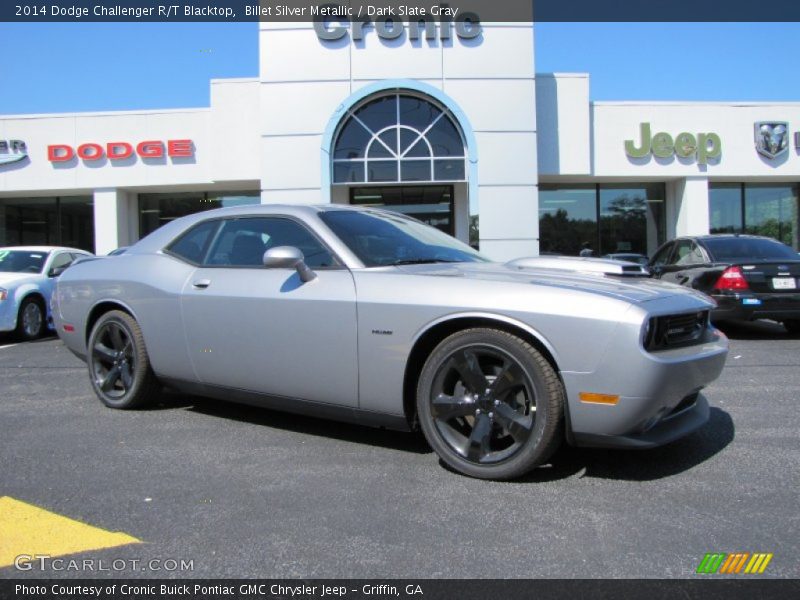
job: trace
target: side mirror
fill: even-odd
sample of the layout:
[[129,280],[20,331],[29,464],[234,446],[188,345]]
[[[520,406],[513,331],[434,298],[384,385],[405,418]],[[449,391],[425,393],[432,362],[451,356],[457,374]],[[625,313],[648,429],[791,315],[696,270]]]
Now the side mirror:
[[57,277],[59,276],[66,270],[67,266],[58,266],[60,267],[55,267],[51,268],[48,272],[48,277]]
[[661,265],[654,265],[649,267],[649,270],[652,275],[658,276],[662,274],[664,270],[663,266]]
[[280,246],[271,248],[264,253],[263,260],[264,267],[269,269],[280,268],[295,268],[302,282],[309,282],[313,280],[318,276],[305,264],[303,254],[298,248],[290,246]]

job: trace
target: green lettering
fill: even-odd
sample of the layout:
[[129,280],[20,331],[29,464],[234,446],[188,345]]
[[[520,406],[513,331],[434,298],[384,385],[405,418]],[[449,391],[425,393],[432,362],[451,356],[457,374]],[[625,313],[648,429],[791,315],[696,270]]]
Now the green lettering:
[[625,140],[625,150],[628,156],[632,158],[643,158],[649,155],[651,150],[651,131],[649,123],[641,123],[640,127],[641,133],[641,147],[637,148],[633,140]]
[[707,164],[709,158],[718,158],[721,156],[722,146],[720,137],[714,133],[698,134],[698,146],[697,155],[699,164]]
[[672,156],[674,152],[674,146],[672,136],[665,132],[659,132],[653,136],[652,143],[652,151],[655,156],[661,158],[668,158]]
[[686,132],[682,132],[675,138],[675,151],[678,156],[682,158],[689,158],[694,156],[697,151],[697,140],[693,134]]

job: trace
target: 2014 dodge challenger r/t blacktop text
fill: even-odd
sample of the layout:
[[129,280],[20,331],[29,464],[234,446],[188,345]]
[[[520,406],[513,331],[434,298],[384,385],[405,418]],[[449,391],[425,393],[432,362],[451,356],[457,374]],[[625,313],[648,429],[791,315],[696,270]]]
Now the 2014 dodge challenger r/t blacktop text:
[[495,264],[450,236],[406,216],[370,208],[261,205],[207,211],[172,221],[116,257],[84,261],[67,270],[58,282],[53,311],[58,333],[69,349],[88,363],[90,382],[100,400],[111,408],[135,408],[152,401],[162,385],[197,394],[330,418],[406,430],[420,427],[433,449],[452,468],[476,478],[515,479],[545,461],[563,439],[574,445],[646,448],[676,440],[706,423],[710,409],[700,390],[720,375],[727,352],[727,339],[708,322],[712,302],[700,292],[648,279],[639,265],[594,259],[533,258]]

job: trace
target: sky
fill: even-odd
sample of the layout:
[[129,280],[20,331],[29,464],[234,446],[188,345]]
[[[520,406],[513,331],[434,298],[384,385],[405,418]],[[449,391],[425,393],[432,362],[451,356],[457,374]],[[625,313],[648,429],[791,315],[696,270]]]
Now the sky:
[[[209,105],[209,79],[258,76],[258,29],[255,23],[0,23],[0,114],[205,107]],[[796,68],[800,23],[536,23],[536,60],[537,72],[589,72],[592,100],[800,101],[800,81]]]

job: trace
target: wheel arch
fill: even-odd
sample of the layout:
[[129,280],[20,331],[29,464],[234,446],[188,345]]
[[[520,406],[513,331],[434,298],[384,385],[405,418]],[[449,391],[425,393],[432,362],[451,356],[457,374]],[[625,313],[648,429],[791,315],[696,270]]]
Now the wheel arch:
[[556,352],[549,343],[539,332],[527,325],[514,319],[490,313],[465,313],[441,318],[426,325],[415,338],[406,364],[403,383],[403,407],[406,418],[411,428],[416,430],[418,426],[416,410],[416,390],[420,374],[425,361],[439,343],[452,334],[462,330],[480,327],[497,329],[517,336],[534,346],[545,358],[560,377]]
[[119,310],[128,314],[138,322],[136,315],[132,309],[124,303],[117,300],[104,300],[96,303],[90,310],[87,316],[84,334],[84,341],[88,347],[88,343],[91,332],[96,322],[105,314],[113,310]]
[[34,286],[33,286],[17,291],[18,299],[16,302],[16,313],[14,316],[14,325],[16,328],[19,324],[19,319],[23,303],[29,299],[35,300],[40,306],[42,310],[42,318],[46,321],[49,315],[49,304],[40,289]]

